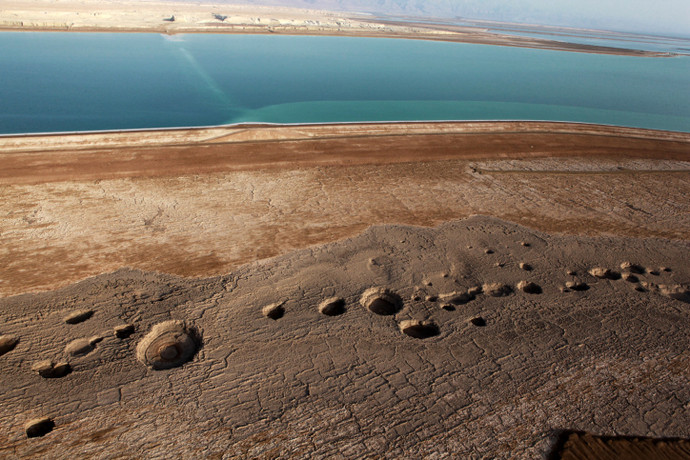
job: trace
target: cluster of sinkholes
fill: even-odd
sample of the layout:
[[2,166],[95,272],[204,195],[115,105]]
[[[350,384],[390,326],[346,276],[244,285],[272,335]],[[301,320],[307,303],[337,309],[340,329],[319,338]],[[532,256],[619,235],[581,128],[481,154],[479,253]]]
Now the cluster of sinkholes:
[[[542,287],[534,281],[522,280],[513,285],[497,282],[489,283],[438,295],[423,295],[424,288],[417,288],[411,299],[413,301],[437,302],[440,308],[447,311],[455,311],[457,306],[461,306],[475,299],[480,293],[489,297],[504,297],[520,292],[530,295],[541,295],[544,291]],[[642,292],[652,291],[679,300],[690,303],[690,288],[683,285],[670,285],[656,284],[639,279],[638,275],[649,275],[658,276],[663,272],[671,272],[671,268],[663,267],[656,269],[645,268],[638,264],[623,261],[620,265],[620,271],[603,267],[593,267],[586,271],[586,275],[598,280],[624,280],[635,285],[635,290]],[[395,315],[403,309],[403,301],[400,295],[386,287],[373,287],[364,291],[358,302],[373,314],[385,316]],[[407,319],[397,322],[401,332],[415,339],[424,339],[440,335],[441,330],[438,325],[432,320]],[[332,297],[322,301],[318,307],[319,312],[328,316],[336,316],[345,312],[345,300],[340,297]],[[562,293],[574,291],[581,292],[589,290],[591,286],[580,278],[578,272],[567,269],[566,274],[571,278],[559,287]],[[285,313],[284,302],[267,305],[262,310],[264,316],[274,320],[282,318]],[[469,317],[469,323],[477,327],[487,327],[487,321],[481,316]],[[521,262],[516,265],[525,272],[533,272],[533,266],[526,262]],[[485,249],[485,254],[489,255],[494,254],[493,249]],[[442,278],[449,278],[449,273],[442,273]],[[522,246],[529,247],[530,243],[522,242]],[[425,286],[432,286],[431,281],[426,281]],[[504,267],[503,262],[495,266]]]
[[[403,307],[403,299],[399,294],[385,287],[371,287],[363,292],[359,301],[360,305],[375,315],[392,316],[400,312]],[[440,335],[440,328],[434,321],[409,319],[400,321],[398,325],[401,332],[416,339],[424,339]],[[346,304],[345,299],[341,297],[330,297],[322,301],[318,306],[318,311],[322,314],[328,316],[336,316],[344,313]],[[283,317],[285,313],[283,303],[273,303],[263,307],[261,312],[264,316],[273,320],[277,320]],[[486,326],[486,321],[479,317],[469,320],[474,326]]]
[[[148,334],[141,339],[136,348],[136,356],[139,361],[154,370],[168,369],[180,366],[192,358],[201,344],[201,337],[195,328],[189,326],[183,321],[171,320],[154,325]],[[60,379],[72,373],[73,369],[70,361],[87,355],[96,349],[109,334],[120,340],[128,339],[136,330],[134,324],[123,324],[114,327],[112,331],[91,337],[78,338],[68,342],[63,351],[65,356],[61,359],[40,359],[32,364],[31,371],[46,380]],[[41,437],[51,432],[56,427],[52,417],[42,416],[27,421],[24,426],[25,433],[28,438]],[[67,326],[82,323],[94,317],[94,310],[79,310],[70,313],[62,319]],[[1,335],[0,340],[0,356],[13,351],[20,342],[20,337],[15,335]]]
[[[402,298],[396,293],[388,289],[380,287],[372,287],[364,292],[360,299],[360,304],[375,314],[387,316],[396,314],[402,309],[403,303]],[[432,321],[423,321],[411,319],[400,321],[399,326],[400,330],[405,334],[411,337],[419,339],[423,339],[439,335],[440,331],[439,327]]]
[[[136,357],[141,363],[154,370],[168,369],[180,366],[193,358],[201,344],[201,337],[197,330],[183,321],[169,320],[155,325],[137,344]],[[623,280],[631,283],[638,292],[655,292],[677,300],[690,303],[690,289],[687,285],[673,284],[656,284],[643,278],[648,275],[658,277],[664,272],[671,272],[670,268],[651,269],[629,262],[622,262],[619,270],[602,267],[595,267],[588,270],[587,275],[600,280]],[[427,295],[425,301],[438,302],[441,309],[453,311],[459,306],[474,300],[479,293],[496,298],[513,294],[516,290],[529,294],[542,294],[542,287],[531,281],[520,281],[514,286],[498,283],[489,283],[459,291],[436,295]],[[82,356],[94,350],[108,334],[102,334],[87,338],[78,338],[68,343],[64,350],[67,359],[56,362],[47,358],[32,364],[32,371],[46,379],[62,378],[71,373],[72,369],[69,358]],[[385,287],[371,287],[362,293],[359,303],[371,313],[383,316],[397,315],[403,308],[403,300],[399,294]],[[398,327],[403,334],[415,339],[425,339],[437,336],[442,332],[433,320],[406,319],[398,322]],[[49,417],[41,417],[26,422],[25,429],[27,437],[40,437],[52,431],[56,423]],[[318,306],[318,311],[325,316],[338,316],[346,311],[346,300],[338,296],[323,300]],[[576,271],[569,270],[565,273],[571,277],[561,288],[561,292],[590,290],[590,285],[580,279]],[[94,316],[94,310],[79,310],[71,313],[62,319],[69,325],[83,323]],[[285,315],[284,303],[274,303],[263,307],[262,312],[265,317],[276,321]],[[13,350],[21,339],[13,335],[1,335],[0,340],[0,356]],[[135,324],[123,324],[113,328],[112,334],[123,341],[135,332]],[[469,319],[470,324],[483,328],[488,323],[480,315]],[[534,269],[530,264],[522,262],[517,265],[527,273]],[[420,301],[422,296],[418,292],[412,295],[412,301]],[[486,255],[494,254],[494,250],[486,249]],[[522,246],[530,246],[523,242]]]

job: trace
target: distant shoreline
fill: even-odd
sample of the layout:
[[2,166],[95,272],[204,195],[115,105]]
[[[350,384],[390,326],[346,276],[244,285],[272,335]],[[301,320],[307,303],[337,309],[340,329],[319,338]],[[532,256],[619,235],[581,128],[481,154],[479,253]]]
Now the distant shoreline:
[[67,0],[58,4],[43,1],[15,0],[4,6],[0,18],[0,31],[119,33],[200,34],[267,34],[301,36],[328,36],[411,39],[505,46],[589,53],[647,57],[671,57],[677,54],[606,46],[579,44],[562,41],[515,35],[493,31],[480,24],[473,26],[395,20],[338,12],[229,5],[214,5],[135,3],[124,1],[102,4]]
[[203,28],[177,29],[173,31],[163,28],[89,28],[13,27],[0,25],[0,32],[62,32],[85,33],[151,33],[167,35],[200,34],[257,35],[310,36],[319,36],[402,39],[503,46],[522,48],[613,55],[645,57],[673,57],[678,54],[670,53],[571,43],[558,41],[499,34],[495,34],[491,37],[479,34],[468,34],[464,36],[443,36],[432,34],[410,34],[387,32],[378,33],[349,31],[315,30],[246,28]]
[[565,132],[580,131],[592,134],[596,132],[628,137],[641,136],[645,138],[667,138],[671,137],[690,141],[690,132],[635,127],[597,123],[544,120],[510,120],[444,120],[368,121],[351,121],[300,123],[242,122],[216,125],[163,127],[77,131],[40,132],[28,133],[0,133],[0,140],[15,138],[79,136],[121,134],[126,135],[171,132],[186,132],[233,129],[261,129],[320,128],[357,126],[370,127],[413,126],[447,126],[468,127],[472,129],[476,126],[488,127],[493,126],[519,126],[523,128],[527,126],[531,129],[537,126],[548,127],[549,132]]

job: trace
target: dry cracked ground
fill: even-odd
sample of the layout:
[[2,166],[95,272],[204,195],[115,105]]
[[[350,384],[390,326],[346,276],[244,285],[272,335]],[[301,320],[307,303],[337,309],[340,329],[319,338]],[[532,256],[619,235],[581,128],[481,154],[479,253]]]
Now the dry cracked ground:
[[[0,456],[10,458],[274,458],[278,457],[537,458],[549,455],[563,429],[609,436],[690,437],[690,325],[689,162],[687,141],[643,140],[612,148],[610,136],[568,137],[569,153],[557,149],[549,136],[486,137],[472,132],[419,139],[416,145],[376,150],[387,139],[356,139],[340,164],[319,160],[332,152],[317,142],[269,141],[276,147],[311,156],[291,164],[218,167],[218,159],[189,175],[170,167],[168,174],[155,174],[108,160],[104,166],[61,172],[36,150],[2,156],[12,174],[0,173],[1,254],[0,281],[0,372],[4,375],[0,403]],[[180,366],[155,371],[140,360],[172,362],[191,345],[194,354]],[[219,146],[221,160],[256,145],[246,138]],[[140,146],[123,153],[139,165],[157,155]],[[155,330],[156,337],[147,336],[155,325],[171,320],[183,321],[183,332]],[[88,163],[91,152],[64,145],[61,150]],[[432,153],[417,150],[429,142]],[[44,167],[48,176],[31,175]]]
[[[463,457],[533,458],[548,455],[558,430],[569,429],[602,434],[689,438],[690,388],[688,381],[690,246],[685,242],[634,238],[552,236],[491,218],[475,217],[430,229],[400,226],[372,227],[358,237],[243,266],[226,276],[194,280],[124,269],[48,293],[22,295],[1,300],[3,332],[20,338],[16,346],[2,357],[3,389],[0,451],[4,457],[31,458],[90,456],[102,458],[178,456],[182,458],[339,456],[440,457],[451,454]],[[181,367],[153,371],[137,360],[135,348],[153,325],[171,319],[184,320],[201,345],[195,356]],[[386,286],[394,309],[379,315],[359,301],[368,288]],[[55,428],[45,436],[27,439],[23,423],[42,416],[51,417]],[[43,360],[68,361],[71,372],[46,379],[31,367]],[[342,299],[344,309],[331,317],[318,312],[319,303],[334,296]],[[70,313],[90,309],[94,314],[72,325],[65,322]],[[264,306],[278,303],[283,311],[273,319],[264,315]],[[91,345],[74,356],[73,342],[83,337]],[[133,324],[133,334],[115,335],[115,326]],[[409,336],[400,329],[411,320],[419,327]],[[525,289],[524,280],[539,288]]]

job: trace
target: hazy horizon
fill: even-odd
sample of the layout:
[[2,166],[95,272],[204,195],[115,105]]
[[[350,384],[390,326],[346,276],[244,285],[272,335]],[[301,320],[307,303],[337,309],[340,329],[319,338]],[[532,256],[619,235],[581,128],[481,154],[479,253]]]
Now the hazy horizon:
[[519,4],[502,0],[215,0],[222,3],[293,7],[391,15],[406,15],[425,18],[468,19],[483,20],[580,28],[586,28],[667,36],[690,37],[690,3],[686,0],[583,0],[575,3],[561,1],[533,0],[522,0]]

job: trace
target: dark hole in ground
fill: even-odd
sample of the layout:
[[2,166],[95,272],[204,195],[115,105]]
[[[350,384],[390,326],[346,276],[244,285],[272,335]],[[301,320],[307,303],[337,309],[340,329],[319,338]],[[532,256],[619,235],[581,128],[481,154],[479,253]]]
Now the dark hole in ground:
[[486,326],[486,322],[484,318],[480,317],[477,317],[473,318],[469,321],[474,325],[479,327],[483,327]]
[[440,331],[439,327],[436,324],[430,323],[427,324],[421,323],[403,327],[402,332],[411,337],[419,339],[424,339],[439,335]]

